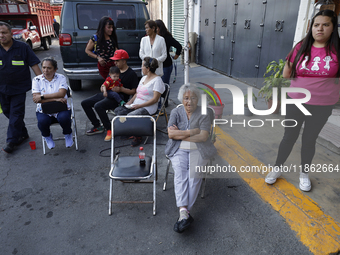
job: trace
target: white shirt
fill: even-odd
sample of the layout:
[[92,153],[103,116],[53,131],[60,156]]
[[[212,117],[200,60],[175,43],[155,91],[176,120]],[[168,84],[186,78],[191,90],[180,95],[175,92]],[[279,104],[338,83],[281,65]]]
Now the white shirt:
[[158,35],[156,35],[153,45],[151,47],[150,38],[151,37],[147,36],[143,37],[140,43],[140,47],[139,56],[142,60],[143,61],[145,57],[149,57],[157,59],[159,67],[157,68],[155,73],[160,76],[163,76],[163,63],[166,59],[167,57],[167,53],[166,44],[164,38]]
[[[144,80],[145,80],[147,76],[143,76],[141,79],[139,84],[137,88],[137,95],[133,103],[134,104],[141,104],[146,102],[152,99],[154,95],[154,91],[158,92],[162,94],[165,90],[165,88],[164,84],[162,80],[159,76],[156,77],[150,81],[148,83],[144,84]],[[150,113],[148,114],[153,114],[157,111],[158,103],[157,101],[155,104],[149,106],[143,107]]]
[[[55,93],[59,91],[59,89],[68,89],[68,85],[65,76],[61,74],[56,73],[53,78],[51,82],[46,79],[43,75],[43,74],[37,76],[33,78],[32,83],[32,94],[35,93],[39,93],[42,95],[48,94]],[[41,103],[37,103],[36,113],[37,112],[43,113],[42,112]],[[64,98],[68,99],[66,94]],[[68,108],[70,108],[69,104],[68,103]]]

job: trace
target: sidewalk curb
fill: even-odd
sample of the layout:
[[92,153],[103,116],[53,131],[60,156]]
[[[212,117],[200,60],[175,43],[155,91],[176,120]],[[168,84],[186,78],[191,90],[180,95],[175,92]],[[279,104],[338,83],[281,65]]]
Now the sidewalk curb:
[[[311,199],[293,185],[281,178],[273,185],[267,185],[264,181],[264,175],[259,173],[245,173],[237,172],[240,176],[253,190],[259,194],[262,199],[270,204],[274,210],[278,211],[280,214],[297,234],[302,243],[309,248],[309,250],[315,254],[337,254],[340,250],[340,224],[331,217],[325,214],[316,202]],[[216,126],[216,131],[217,139],[215,145],[218,151],[218,154],[232,166],[235,166],[239,172],[241,166],[264,166],[265,164],[261,162],[254,157],[231,137],[220,128]]]

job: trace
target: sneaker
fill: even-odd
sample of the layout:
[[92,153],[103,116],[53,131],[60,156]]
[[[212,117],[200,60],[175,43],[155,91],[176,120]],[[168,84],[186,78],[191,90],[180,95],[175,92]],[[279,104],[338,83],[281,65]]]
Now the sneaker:
[[65,137],[65,144],[67,148],[69,148],[74,144],[73,139],[72,133],[70,134],[66,134]]
[[7,144],[5,148],[3,148],[3,152],[4,151],[7,153],[12,153],[14,150],[16,146],[16,144],[11,142],[7,143]]
[[134,147],[135,147],[141,144],[142,142],[142,137],[135,137],[134,135],[133,140],[131,143],[131,146]]
[[29,138],[29,135],[27,134],[25,135],[24,135],[18,139],[18,141],[17,145],[19,145],[23,143],[23,142]]
[[105,141],[111,141],[112,137],[112,133],[110,129],[109,131],[108,129],[107,134],[104,140]]
[[299,188],[303,191],[307,192],[311,190],[311,182],[309,178],[309,174],[307,173],[305,173],[301,172],[300,175],[299,181],[300,180],[299,184]]
[[123,100],[118,104],[121,106],[123,106],[126,102]]
[[45,143],[46,141],[47,146],[49,149],[53,149],[55,147],[55,143],[54,143],[52,134],[49,135],[51,136],[45,137],[44,136]]
[[104,132],[104,127],[102,126],[98,126],[100,127],[94,127],[91,129],[87,131],[86,130],[86,135],[92,135],[102,133]]
[[277,178],[279,178],[281,175],[280,167],[276,166],[275,166],[271,172],[266,176],[265,181],[268,184],[274,184],[276,182]]

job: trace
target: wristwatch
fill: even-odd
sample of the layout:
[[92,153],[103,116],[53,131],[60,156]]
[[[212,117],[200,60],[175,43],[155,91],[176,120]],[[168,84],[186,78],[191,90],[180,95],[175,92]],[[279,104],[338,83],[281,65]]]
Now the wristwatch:
[[42,101],[44,99],[44,95],[42,95],[40,97]]

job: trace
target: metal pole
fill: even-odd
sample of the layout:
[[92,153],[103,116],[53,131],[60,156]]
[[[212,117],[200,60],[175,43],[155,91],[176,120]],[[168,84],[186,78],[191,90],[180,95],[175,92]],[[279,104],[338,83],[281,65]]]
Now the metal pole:
[[184,44],[185,42],[184,49],[184,84],[188,84],[189,82],[189,56],[188,41],[189,43],[188,36],[188,0],[184,0]]

